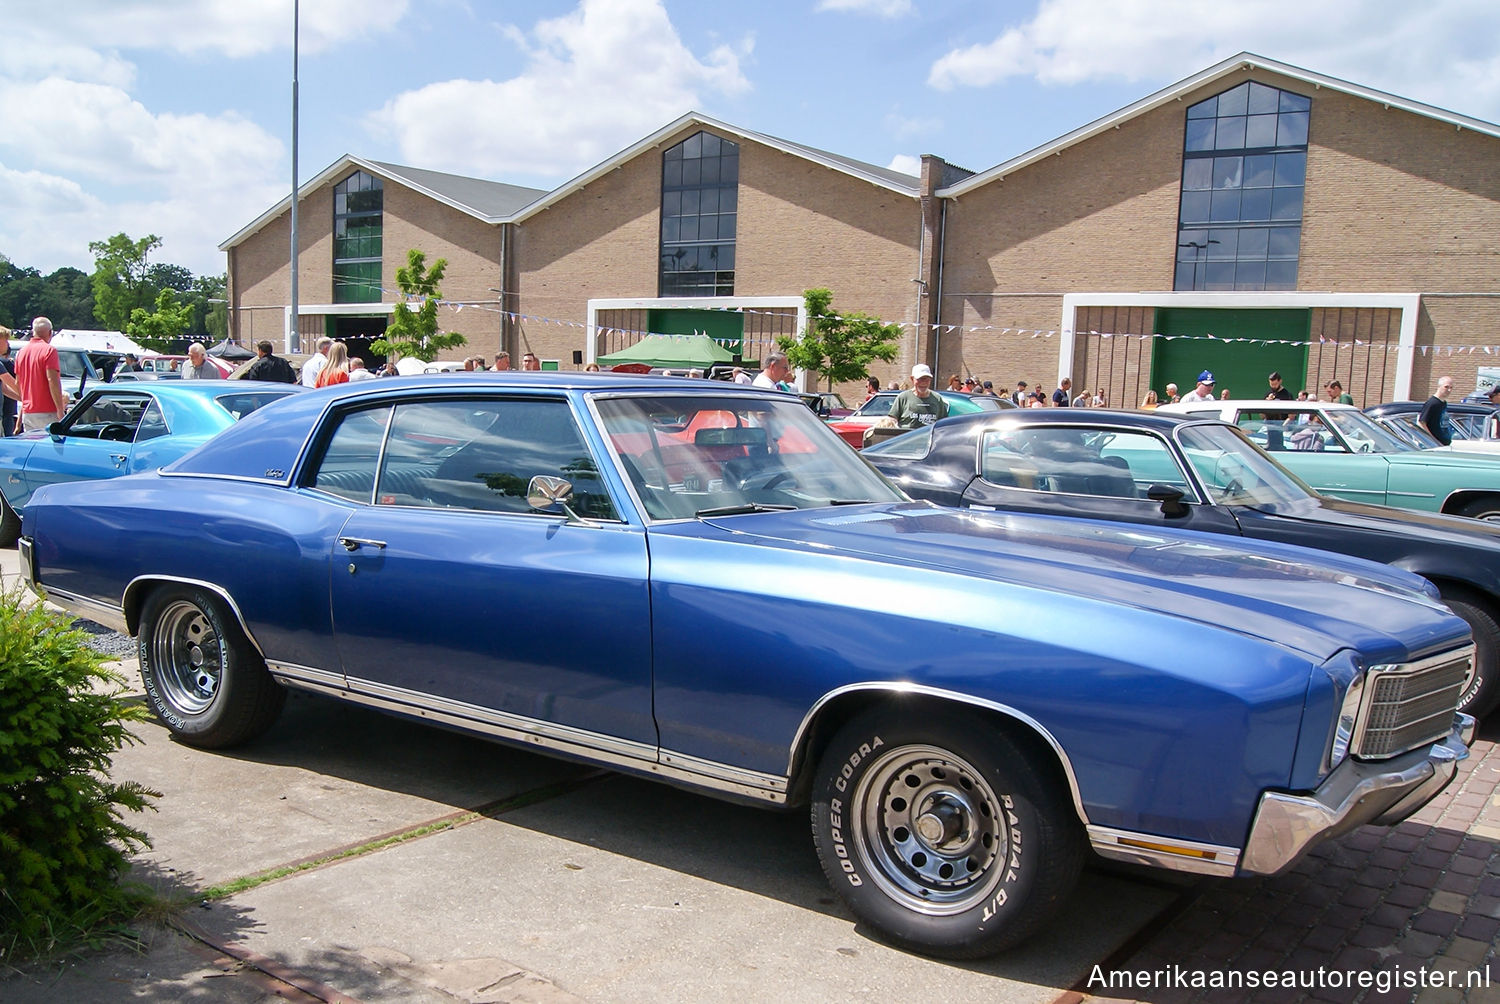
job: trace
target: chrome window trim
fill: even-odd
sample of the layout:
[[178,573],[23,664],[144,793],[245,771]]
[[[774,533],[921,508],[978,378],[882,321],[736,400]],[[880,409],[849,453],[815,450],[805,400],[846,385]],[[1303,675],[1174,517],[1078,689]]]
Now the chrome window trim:
[[788,757],[788,777],[795,772],[798,758],[808,731],[820,710],[835,698],[854,692],[882,692],[888,695],[910,694],[937,698],[1001,713],[1027,726],[1046,742],[1056,755],[1065,774],[1074,806],[1079,818],[1085,825],[1089,825],[1089,819],[1083,804],[1075,772],[1069,757],[1059,742],[1041,723],[1025,713],[1008,705],[948,690],[907,682],[870,681],[842,686],[827,692],[818,699],[806,713],[794,734]]

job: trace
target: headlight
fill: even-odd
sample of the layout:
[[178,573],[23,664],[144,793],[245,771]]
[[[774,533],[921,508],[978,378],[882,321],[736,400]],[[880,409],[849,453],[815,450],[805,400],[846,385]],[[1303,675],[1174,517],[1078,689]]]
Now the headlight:
[[1341,703],[1335,725],[1325,766],[1330,772],[1345,760],[1349,753],[1359,712],[1362,702],[1366,679],[1366,675],[1362,673],[1352,680]]

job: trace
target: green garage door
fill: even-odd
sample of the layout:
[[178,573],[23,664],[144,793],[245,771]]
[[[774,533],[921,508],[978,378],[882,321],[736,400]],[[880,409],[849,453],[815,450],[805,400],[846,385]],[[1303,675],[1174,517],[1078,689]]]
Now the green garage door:
[[650,333],[689,335],[702,333],[707,335],[732,354],[739,355],[743,349],[744,315],[737,311],[723,310],[669,309],[652,309],[648,315],[648,325]]
[[1211,334],[1220,339],[1270,339],[1294,342],[1298,344],[1261,344],[1249,342],[1223,342],[1201,338],[1156,340],[1152,358],[1151,385],[1160,395],[1168,382],[1176,383],[1182,395],[1194,390],[1198,373],[1206,369],[1216,374],[1216,391],[1229,390],[1233,398],[1263,398],[1268,391],[1267,375],[1274,370],[1283,373],[1285,387],[1294,394],[1304,387],[1307,368],[1307,343],[1310,332],[1311,310],[1263,309],[1159,308],[1156,314],[1156,329],[1160,334],[1201,336]]

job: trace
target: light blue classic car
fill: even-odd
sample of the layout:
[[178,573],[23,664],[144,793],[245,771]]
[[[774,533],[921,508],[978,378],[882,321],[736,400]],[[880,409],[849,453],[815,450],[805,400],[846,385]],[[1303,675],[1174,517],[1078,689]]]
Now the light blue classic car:
[[1213,417],[1235,424],[1254,442],[1317,491],[1352,501],[1490,520],[1500,520],[1500,455],[1417,448],[1353,406],[1321,402],[1225,400],[1160,406],[1161,412]]
[[13,544],[20,531],[20,517],[35,490],[44,485],[66,481],[108,478],[158,468],[196,448],[243,416],[298,389],[276,384],[218,380],[97,386],[50,429],[0,439],[0,547]]
[[1251,551],[1210,535],[1051,517],[965,511],[908,501],[793,396],[702,381],[609,375],[521,373],[377,381],[303,394],[255,414],[158,473],[41,488],[23,510],[22,575],[57,604],[135,634],[149,707],[181,741],[212,748],[250,741],[272,725],[292,687],[768,807],[808,806],[824,871],[855,914],[895,944],[960,959],[993,953],[1028,937],[1066,897],[1088,853],[1215,876],[1275,874],[1330,834],[1407,817],[1450,782],[1474,724],[1453,711],[1473,654],[1469,631],[1417,576],[1357,559],[1258,541]]

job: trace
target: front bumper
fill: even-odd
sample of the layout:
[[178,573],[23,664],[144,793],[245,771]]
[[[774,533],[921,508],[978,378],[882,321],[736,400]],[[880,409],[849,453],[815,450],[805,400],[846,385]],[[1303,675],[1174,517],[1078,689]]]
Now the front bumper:
[[1318,843],[1369,823],[1390,825],[1410,816],[1443,790],[1456,774],[1458,763],[1468,757],[1468,746],[1473,740],[1475,721],[1471,716],[1456,713],[1453,727],[1447,739],[1387,760],[1371,763],[1350,759],[1339,765],[1311,795],[1298,795],[1270,792],[1263,795],[1238,867],[1242,875],[1272,875],[1287,869]]

